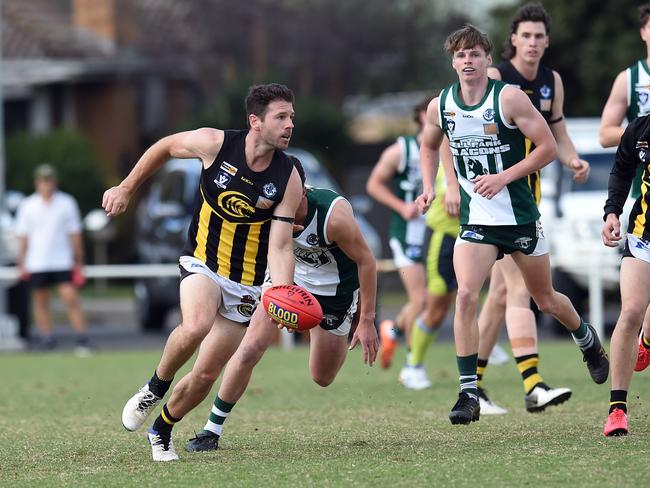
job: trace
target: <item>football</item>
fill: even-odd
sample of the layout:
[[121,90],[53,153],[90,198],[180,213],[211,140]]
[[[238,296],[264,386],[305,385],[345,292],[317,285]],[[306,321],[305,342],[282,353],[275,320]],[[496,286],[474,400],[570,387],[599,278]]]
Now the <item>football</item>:
[[323,316],[322,308],[317,300],[310,292],[299,286],[293,285],[280,285],[269,288],[265,293],[262,298],[264,309],[271,318],[289,328],[301,331],[307,330],[319,325],[322,320]]

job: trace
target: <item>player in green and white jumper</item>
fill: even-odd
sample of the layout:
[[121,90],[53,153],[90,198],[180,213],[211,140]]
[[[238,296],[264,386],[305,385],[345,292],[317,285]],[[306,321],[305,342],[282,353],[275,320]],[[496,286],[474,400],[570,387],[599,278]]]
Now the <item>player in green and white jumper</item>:
[[[581,319],[568,299],[553,289],[547,245],[539,220],[539,213],[525,177],[549,163],[556,157],[556,144],[548,125],[523,91],[499,81],[489,79],[486,72],[491,61],[491,44],[486,35],[471,25],[467,25],[447,37],[445,48],[452,56],[452,65],[460,81],[446,89],[429,106],[421,141],[421,157],[424,192],[417,200],[422,210],[428,209],[434,196],[433,177],[438,165],[438,151],[444,136],[448,137],[461,196],[460,217],[460,232],[454,251],[454,267],[458,284],[454,330],[460,381],[459,397],[449,416],[453,424],[466,424],[479,419],[479,404],[477,394],[477,364],[478,338],[477,310],[479,293],[495,261],[505,253],[511,254],[525,279],[528,289],[540,310],[551,314],[569,330],[582,351],[593,380],[598,383],[606,381],[609,370],[609,363],[595,331]],[[445,165],[447,180],[454,179],[454,173]],[[534,145],[534,149],[528,153],[527,137]]]
[[[361,343],[364,362],[370,365],[374,362],[379,344],[374,324],[377,276],[375,259],[362,234],[348,201],[332,190],[316,188],[307,188],[296,214],[295,224],[303,228],[294,233],[293,239],[295,262],[294,282],[313,293],[321,305],[324,315],[320,326],[310,330],[310,348],[309,367],[313,381],[324,388],[332,383],[346,358],[348,349],[348,336],[352,326],[356,326],[349,349]],[[277,329],[262,307],[258,307],[254,313],[248,330],[240,346],[227,365],[222,383],[205,427],[188,444],[186,449],[191,452],[217,449],[223,425],[234,405],[245,391],[254,367],[276,337]],[[294,158],[294,163],[304,178],[301,166]]]
[[[630,122],[641,116],[648,115],[650,111],[650,2],[639,7],[639,18],[640,36],[646,46],[646,58],[640,59],[617,75],[605,106],[601,115],[600,136],[600,142],[603,147],[614,147],[619,145],[624,129],[622,125],[624,119]],[[636,198],[640,195],[641,177],[642,170],[638,169],[632,185],[631,197]]]
[[[433,97],[426,97],[414,107],[413,117],[418,127],[417,136],[401,137],[384,151],[370,175],[366,187],[369,194],[376,200],[392,210],[389,231],[389,242],[394,261],[407,294],[407,303],[402,307],[395,320],[384,320],[380,325],[381,348],[380,359],[383,368],[387,368],[391,365],[396,343],[397,332],[405,332],[405,343],[410,345],[413,324],[424,307],[426,299],[425,246],[426,224],[414,201],[422,190],[419,156],[419,139],[428,104]],[[423,371],[410,369],[406,363],[399,374],[399,381],[409,388],[412,376],[417,383],[420,379],[428,383]]]

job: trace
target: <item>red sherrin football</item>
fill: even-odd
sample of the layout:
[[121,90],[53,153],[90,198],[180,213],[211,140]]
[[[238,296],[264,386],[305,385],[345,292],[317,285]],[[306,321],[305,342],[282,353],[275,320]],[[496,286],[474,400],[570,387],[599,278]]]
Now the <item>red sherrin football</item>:
[[293,285],[279,285],[269,288],[263,295],[262,300],[264,308],[268,315],[276,321],[290,328],[302,331],[310,329],[320,324],[322,320],[323,316],[322,308],[317,300],[310,292],[299,286]]

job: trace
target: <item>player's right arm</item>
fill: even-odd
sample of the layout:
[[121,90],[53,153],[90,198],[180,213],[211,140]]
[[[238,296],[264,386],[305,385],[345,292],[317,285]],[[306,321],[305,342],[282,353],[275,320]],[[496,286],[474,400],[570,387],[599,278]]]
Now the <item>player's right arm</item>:
[[454,169],[453,158],[447,137],[445,137],[440,148],[440,161],[444,170],[446,189],[444,194],[445,204],[445,210],[450,217],[458,217],[460,209],[460,189],[458,180]]
[[626,71],[622,71],[618,75],[615,80],[601,116],[601,122],[599,132],[599,142],[604,147],[613,147],[619,144],[624,130],[621,126],[626,114],[628,104],[627,101],[627,75]]
[[418,209],[413,203],[409,203],[397,197],[391,190],[389,186],[389,182],[398,171],[402,156],[402,151],[399,143],[395,142],[384,150],[369,177],[366,186],[367,193],[377,201],[390,208],[400,215],[406,220],[410,220],[416,217],[418,213]]
[[224,138],[224,134],[221,130],[209,128],[203,128],[195,130],[177,133],[163,138],[152,145],[142,156],[125,179],[117,186],[110,188],[104,193],[102,205],[109,217],[115,216],[125,212],[130,199],[140,185],[153,174],[169,159],[173,157],[182,159],[193,158],[201,159],[205,169],[211,165],[221,148]]
[[439,118],[439,97],[435,97],[428,105],[424,126],[421,133],[420,150],[420,161],[422,172],[423,193],[415,200],[421,212],[424,213],[428,210],[435,197],[435,183],[439,162],[439,149],[444,136]]

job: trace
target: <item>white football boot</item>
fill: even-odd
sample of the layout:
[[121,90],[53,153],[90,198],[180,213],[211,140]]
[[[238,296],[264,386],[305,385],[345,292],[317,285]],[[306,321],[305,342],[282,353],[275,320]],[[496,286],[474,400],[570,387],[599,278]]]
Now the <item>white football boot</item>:
[[139,391],[128,400],[123,409],[122,416],[122,423],[126,430],[131,431],[136,431],[142,426],[152,411],[162,399],[149,390],[148,384],[145,384]]
[[421,390],[429,388],[433,385],[427,376],[426,372],[423,366],[416,366],[414,367],[404,366],[401,371],[399,376],[399,380],[402,385],[409,389],[417,390]]
[[531,392],[525,396],[525,405],[528,412],[534,413],[543,411],[549,406],[558,405],[565,402],[570,398],[572,393],[569,388],[551,388],[542,384],[535,386]]
[[147,433],[147,437],[152,449],[152,457],[154,461],[166,462],[180,460],[175,450],[171,436],[166,443],[164,438],[151,428]]
[[489,399],[485,390],[479,387],[478,391],[480,410],[480,415],[503,415],[507,413],[507,410],[499,406]]

